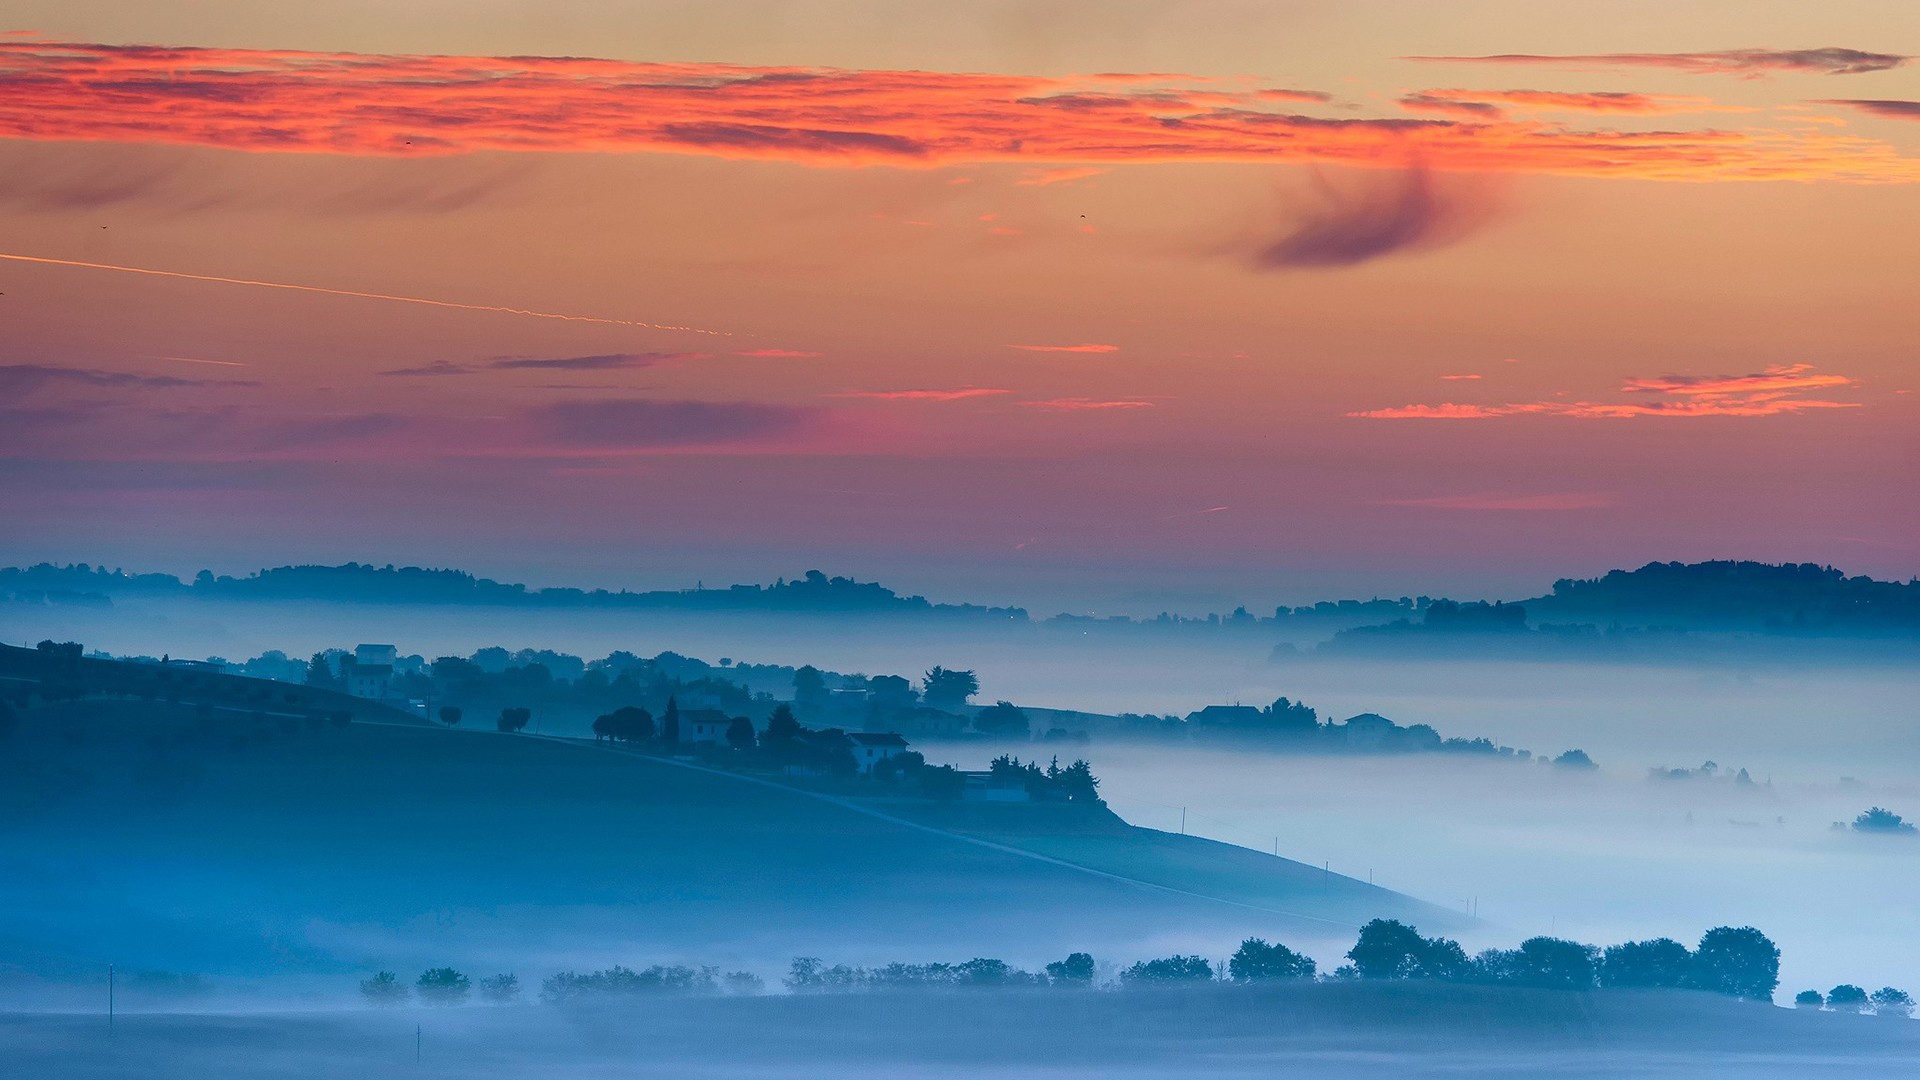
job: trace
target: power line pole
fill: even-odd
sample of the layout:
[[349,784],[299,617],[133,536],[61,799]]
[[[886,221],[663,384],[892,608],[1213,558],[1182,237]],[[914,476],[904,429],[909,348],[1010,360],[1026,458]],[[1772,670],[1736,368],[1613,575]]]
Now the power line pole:
[[421,1058],[422,1029],[420,1025],[416,1023],[416,1064],[420,1064]]

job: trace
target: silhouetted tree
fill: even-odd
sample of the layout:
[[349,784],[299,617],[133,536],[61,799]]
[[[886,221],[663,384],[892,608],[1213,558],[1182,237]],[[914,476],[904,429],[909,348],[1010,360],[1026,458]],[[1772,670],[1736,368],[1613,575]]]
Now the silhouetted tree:
[[676,697],[669,695],[660,723],[660,739],[667,744],[677,744],[680,740],[680,717]]
[[1592,771],[1597,770],[1598,766],[1587,753],[1579,749],[1570,749],[1552,760],[1554,767],[1576,771]]
[[423,1002],[432,1005],[456,1005],[464,1003],[470,991],[470,982],[468,977],[454,969],[444,967],[423,971],[416,982],[416,992]]
[[928,705],[938,708],[952,708],[965,706],[967,699],[979,691],[978,681],[973,670],[952,670],[937,666],[925,673],[923,684],[923,696]]
[[922,769],[918,775],[918,783],[923,794],[931,800],[942,802],[958,801],[963,797],[965,789],[965,775],[950,765],[941,765]]
[[1006,701],[999,701],[994,705],[980,710],[974,715],[973,726],[979,731],[992,734],[1014,734],[1025,736],[1030,732],[1030,719],[1024,711]]
[[1316,972],[1316,963],[1310,958],[1297,953],[1282,944],[1270,944],[1259,938],[1247,938],[1229,960],[1228,973],[1234,982],[1248,982],[1278,979],[1312,979]]
[[798,739],[804,731],[795,717],[793,710],[784,703],[775,706],[770,715],[761,740],[762,745],[777,747]]
[[1841,984],[1833,988],[1827,995],[1827,1006],[1836,1011],[1862,1013],[1868,1011],[1870,1000],[1869,995],[1863,988],[1850,984]]
[[1176,984],[1211,981],[1215,975],[1211,962],[1201,955],[1176,955],[1168,957],[1134,963],[1120,973],[1121,982],[1126,985],[1161,984]]
[[510,1003],[518,999],[521,988],[516,975],[512,973],[504,973],[482,978],[479,982],[478,988],[483,999],[496,1004]]
[[1693,967],[1693,956],[1685,946],[1668,938],[1650,940],[1610,946],[1603,953],[1600,966],[1600,985],[1611,987],[1672,988],[1688,984]]
[[1920,834],[1920,829],[1913,824],[1905,821],[1902,816],[1889,810],[1875,806],[1859,815],[1850,826],[1855,832],[1885,835],[1913,835]]
[[1795,1008],[1820,1010],[1825,1004],[1825,996],[1817,990],[1804,990],[1795,995],[1794,1002]]
[[463,717],[462,709],[456,706],[446,705],[439,708],[438,715],[441,722],[450,726],[458,725]]
[[627,705],[597,717],[593,723],[592,730],[597,740],[601,738],[617,741],[633,742],[651,739],[654,733],[654,719],[648,711],[637,706]]
[[1458,943],[1448,939],[1421,937],[1415,928],[1393,920],[1375,919],[1363,926],[1354,947],[1346,955],[1361,978],[1407,979],[1412,978],[1461,978],[1470,973],[1471,963]]
[[1054,985],[1070,987],[1086,987],[1091,985],[1095,975],[1095,960],[1090,954],[1083,952],[1070,953],[1064,960],[1048,963],[1044,971]]
[[751,750],[756,744],[756,734],[752,722],[746,716],[733,717],[725,734],[726,743],[735,750]]
[[1303,703],[1294,702],[1283,696],[1279,698],[1264,711],[1264,729],[1275,734],[1301,735],[1315,733],[1319,727],[1317,710]]
[[1737,997],[1763,1001],[1770,1000],[1778,984],[1780,952],[1776,945],[1761,932],[1751,927],[1719,927],[1709,930],[1703,937],[1694,955],[1694,984],[1702,989]]
[[318,651],[310,659],[305,679],[306,685],[320,688],[333,689],[339,688],[341,682],[335,674],[326,654]]
[[518,732],[525,728],[531,719],[531,710],[524,707],[509,707],[501,710],[496,722],[496,729],[502,732]]
[[396,1005],[404,1003],[409,997],[409,988],[399,980],[395,973],[388,971],[381,971],[371,978],[362,980],[359,985],[360,992],[372,1003],[378,1005]]
[[1559,989],[1590,989],[1595,985],[1600,952],[1595,947],[1561,939],[1541,936],[1523,941],[1516,953],[1517,963],[1511,975],[1512,981],[1522,985]]
[[796,705],[811,710],[817,710],[825,705],[829,697],[822,672],[810,665],[799,668],[793,677],[794,701]]
[[1915,1005],[1913,998],[1904,991],[1890,987],[1883,987],[1870,995],[1875,1015],[1901,1019],[1911,1018]]
[[1073,802],[1098,804],[1102,802],[1098,794],[1099,779],[1092,774],[1088,761],[1076,760],[1068,767],[1049,774],[1057,789]]

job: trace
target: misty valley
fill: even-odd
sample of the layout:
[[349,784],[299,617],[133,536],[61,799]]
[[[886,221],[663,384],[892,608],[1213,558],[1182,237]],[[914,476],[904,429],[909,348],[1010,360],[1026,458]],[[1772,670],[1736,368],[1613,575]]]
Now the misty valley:
[[[1803,1075],[1807,1054],[1868,1070],[1913,1053],[1900,1019],[1920,947],[1906,928],[1916,864],[1914,757],[1859,755],[1873,739],[1910,750],[1913,671],[1873,649],[1840,662],[1817,645],[1860,630],[1832,626],[1784,670],[1727,662],[1767,628],[1724,637],[1714,658],[1365,657],[1269,644],[1284,622],[1205,619],[1084,636],[920,609],[876,632],[859,611],[620,612],[600,622],[537,621],[520,602],[324,593],[241,599],[152,582],[131,591],[186,592],[158,605],[117,591],[95,603],[45,591],[55,574],[122,585],[125,575],[42,568],[11,573],[8,627],[81,625],[122,650],[173,636],[187,652],[214,642],[249,659],[129,653],[57,641],[0,648],[5,689],[4,991],[15,1005],[70,1017],[51,1027],[9,1020],[37,1061],[77,1053],[78,1023],[110,997],[116,1044],[85,1051],[102,1076],[171,1038],[211,1048],[168,1058],[180,1076],[222,1067],[207,1025],[246,1024],[296,1071],[317,1053],[339,1074],[407,1065],[411,1023],[421,1069],[509,1075],[538,1057],[582,1067],[684,1071],[726,1015],[762,1033],[700,1063],[718,1075],[756,1075],[775,1059],[839,1073],[931,1068],[987,1024],[1011,1041],[981,1068],[1155,1074],[1197,1047],[1193,1017],[1239,1018],[1230,1058],[1208,1043],[1206,1069],[1226,1076],[1408,1040],[1431,1043],[1434,1072],[1485,1067],[1491,1039],[1523,1038],[1536,1075],[1689,1074],[1688,1048],[1751,1054],[1756,1075]],[[1185,713],[1116,709],[1136,679],[1160,676],[1159,706],[1184,684],[1291,689],[1258,706],[1193,697]],[[388,644],[307,645],[343,625],[439,649],[547,629],[550,643],[430,655]],[[616,635],[637,645],[674,633],[727,650],[709,661],[687,651],[571,653]],[[912,657],[900,675],[847,663]],[[348,577],[382,584],[405,575],[365,568]],[[292,655],[267,630],[294,628]],[[1752,1010],[1778,998],[1795,1016]]]

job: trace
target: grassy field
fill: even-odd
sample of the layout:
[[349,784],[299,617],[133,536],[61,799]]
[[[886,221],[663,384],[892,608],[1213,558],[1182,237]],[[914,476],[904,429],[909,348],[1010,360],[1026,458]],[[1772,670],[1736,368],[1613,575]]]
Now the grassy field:
[[110,1034],[102,1015],[0,1014],[0,1041],[20,1075],[45,1080],[92,1080],[136,1075],[164,1080],[218,1076],[358,1080],[392,1077],[504,1078],[655,1077],[760,1080],[772,1076],[1030,1078],[1311,1077],[1326,1080],[1486,1077],[1681,1080],[1734,1076],[1749,1080],[1876,1080],[1912,1077],[1920,1050],[1920,1025],[1854,1016],[1800,1013],[1680,992],[1565,992],[1434,985],[1342,983],[1156,991],[992,991],[726,998],[636,998],[590,1007],[533,1006],[140,1014],[123,1017]]
[[198,717],[189,709],[121,702],[73,702],[30,709],[1,755],[0,957],[17,970],[51,973],[106,963],[253,977],[451,963],[519,971],[671,960],[755,967],[769,973],[803,952],[855,963],[993,955],[1034,966],[1078,948],[1123,961],[1176,950],[1225,954],[1242,935],[1348,942],[1357,923],[1384,914],[1444,926],[1444,914],[1408,898],[1268,855],[1128,826],[1100,816],[1050,820],[1062,807],[939,807],[839,802],[780,787],[576,743],[472,731],[366,725],[254,724]]

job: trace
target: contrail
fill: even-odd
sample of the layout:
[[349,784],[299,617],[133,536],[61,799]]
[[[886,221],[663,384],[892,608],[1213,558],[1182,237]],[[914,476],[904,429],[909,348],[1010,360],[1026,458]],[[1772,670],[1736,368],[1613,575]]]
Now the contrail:
[[659,324],[642,321],[548,312],[504,306],[471,304],[423,298],[286,283],[226,277],[6,253],[0,253],[0,260],[104,270],[152,276],[298,291],[330,295],[405,303],[464,310],[507,314],[549,319],[702,334],[713,336],[733,336],[727,332],[687,326]]

